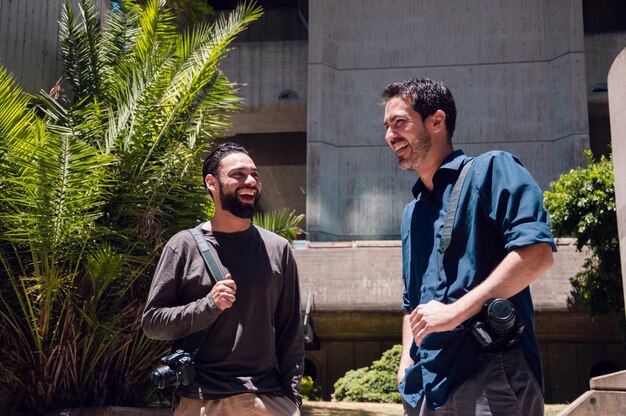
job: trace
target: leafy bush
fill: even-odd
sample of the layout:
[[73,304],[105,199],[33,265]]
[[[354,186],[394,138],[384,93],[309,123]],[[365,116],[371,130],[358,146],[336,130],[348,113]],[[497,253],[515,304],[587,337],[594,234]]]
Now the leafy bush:
[[545,205],[551,216],[552,228],[556,236],[568,236],[575,237],[578,250],[586,246],[590,248],[592,255],[585,263],[581,272],[571,278],[573,288],[570,300],[571,305],[586,310],[591,316],[611,312],[616,312],[623,317],[624,305],[620,264],[620,259],[612,158],[603,157],[594,162],[591,152],[587,150],[587,167],[575,169],[563,175],[555,182],[551,184],[552,191],[545,191]]
[[304,400],[316,401],[321,400],[321,386],[316,386],[311,376],[306,375],[302,377],[301,388],[301,395]]
[[338,400],[358,402],[380,402],[387,403],[400,402],[400,396],[397,385],[397,375],[401,353],[401,345],[396,345],[382,354],[382,357],[378,360],[374,361],[371,366],[348,371],[345,376],[337,380],[334,386],[334,397]]

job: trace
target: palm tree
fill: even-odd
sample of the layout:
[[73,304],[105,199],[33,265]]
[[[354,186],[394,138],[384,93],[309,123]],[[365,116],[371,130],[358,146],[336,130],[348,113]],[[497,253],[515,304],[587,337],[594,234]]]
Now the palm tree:
[[164,1],[149,0],[143,8],[128,2],[110,11],[102,24],[91,0],[82,0],[77,11],[66,1],[60,27],[60,42],[66,82],[55,87],[56,93],[29,97],[0,67],[0,205],[0,364],[0,389],[11,393],[15,406],[13,413],[40,414],[57,407],[104,405],[144,405],[152,393],[148,375],[156,359],[167,347],[144,338],[138,326],[155,260],[164,242],[173,232],[199,222],[211,204],[199,183],[200,160],[215,138],[228,124],[228,113],[239,108],[234,85],[217,69],[234,37],[262,14],[254,3],[243,3],[228,16],[177,34],[173,15],[164,9]]

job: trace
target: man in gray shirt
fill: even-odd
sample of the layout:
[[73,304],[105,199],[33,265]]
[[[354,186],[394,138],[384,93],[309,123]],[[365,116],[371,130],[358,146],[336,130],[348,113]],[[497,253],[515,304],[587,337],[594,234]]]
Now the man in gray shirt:
[[174,416],[227,415],[299,415],[301,406],[300,385],[303,372],[304,350],[298,274],[294,257],[289,244],[285,239],[252,224],[251,219],[255,212],[262,185],[256,166],[243,147],[233,143],[227,143],[217,147],[205,160],[203,168],[204,183],[214,199],[215,215],[211,220],[198,226],[225,270],[225,279],[215,283],[209,274],[191,233],[185,230],[172,237],[165,246],[154,276],[142,322],[142,328],[147,336],[154,339],[175,340],[177,347],[191,353],[200,346],[195,357],[196,381],[189,386],[179,386],[175,392],[181,397]]

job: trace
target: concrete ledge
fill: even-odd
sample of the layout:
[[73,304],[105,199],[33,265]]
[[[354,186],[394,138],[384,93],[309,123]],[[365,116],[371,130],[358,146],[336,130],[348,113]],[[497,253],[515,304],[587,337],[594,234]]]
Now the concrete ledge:
[[614,416],[623,415],[626,408],[626,392],[602,391],[590,390],[581,396],[556,416]]
[[591,389],[582,395],[557,415],[559,416],[604,416],[623,415],[626,408],[626,370],[606,375],[592,378],[590,382]]
[[[626,391],[626,370],[622,371],[592,378],[590,382],[590,386],[592,390],[603,390],[622,391]],[[626,406],[623,408],[626,409]]]
[[[402,298],[402,252],[400,240],[386,240],[374,241],[360,240],[341,242],[318,242],[300,241],[294,242],[294,253],[298,266],[303,299],[307,299],[309,293],[314,293],[315,311],[350,311],[371,310],[395,312],[400,310]],[[567,300],[571,290],[570,278],[580,271],[589,254],[588,250],[576,251],[575,239],[569,238],[557,238],[558,252],[554,254],[555,265],[531,284],[531,290],[536,311],[568,311]]]

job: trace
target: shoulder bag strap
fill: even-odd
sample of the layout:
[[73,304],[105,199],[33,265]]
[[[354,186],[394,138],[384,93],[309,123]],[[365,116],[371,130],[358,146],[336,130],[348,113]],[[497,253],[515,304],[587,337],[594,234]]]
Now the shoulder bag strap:
[[212,250],[210,244],[206,240],[203,234],[198,228],[193,228],[188,230],[192,235],[209,271],[210,274],[216,282],[224,280],[224,275],[222,269],[219,265],[215,255]]
[[[216,257],[210,245],[206,240],[202,232],[198,228],[193,228],[188,230],[195,240],[197,247],[204,260],[209,272],[209,275],[214,279],[215,283],[224,279],[224,275]],[[193,353],[192,354],[195,363],[195,357],[200,348],[207,339],[208,331],[207,331]],[[201,390],[199,390],[199,398],[202,399]]]
[[443,266],[443,257],[451,242],[451,237],[460,195],[467,173],[474,160],[473,158],[464,165],[454,186],[452,192],[449,202],[448,210],[444,221],[444,225],[440,242],[440,246],[439,250],[441,255],[440,265]]

